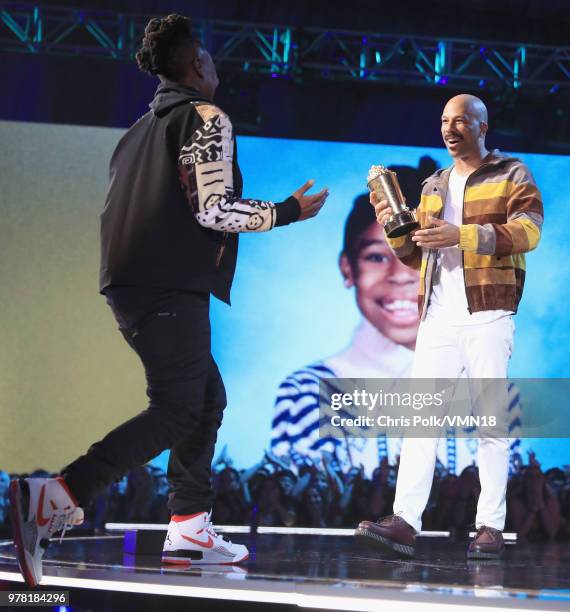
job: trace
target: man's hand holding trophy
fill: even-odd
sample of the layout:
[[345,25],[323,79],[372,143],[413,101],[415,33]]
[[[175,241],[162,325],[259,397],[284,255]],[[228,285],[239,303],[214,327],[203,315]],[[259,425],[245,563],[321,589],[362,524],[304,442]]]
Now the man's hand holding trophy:
[[373,166],[369,169],[368,180],[368,187],[371,193],[370,200],[375,209],[378,222],[383,225],[387,238],[396,238],[416,230],[419,226],[414,214],[407,206],[399,185],[396,173],[381,165]]

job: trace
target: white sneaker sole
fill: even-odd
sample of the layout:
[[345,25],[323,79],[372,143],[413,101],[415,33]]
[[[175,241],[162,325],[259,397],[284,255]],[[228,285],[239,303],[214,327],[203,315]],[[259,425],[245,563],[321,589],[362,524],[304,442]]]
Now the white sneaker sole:
[[10,484],[9,494],[10,508],[16,553],[17,558],[21,573],[27,585],[33,588],[38,585],[42,578],[41,563],[40,559],[40,567],[35,567],[34,557],[26,548],[24,538],[24,530],[26,522],[25,518],[28,513],[24,513],[23,504],[23,495],[19,480],[13,480]]
[[[249,552],[240,555],[236,555],[232,557],[215,552],[193,551],[163,551],[162,556],[162,563],[167,564],[184,566],[195,565],[205,565],[209,564],[226,565],[232,565],[247,561],[249,558]],[[202,558],[193,558],[187,553],[194,553],[201,554]]]

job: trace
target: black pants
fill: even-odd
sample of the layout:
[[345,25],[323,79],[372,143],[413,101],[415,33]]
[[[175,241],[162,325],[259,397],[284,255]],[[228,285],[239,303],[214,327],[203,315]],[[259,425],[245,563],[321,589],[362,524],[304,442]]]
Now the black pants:
[[140,358],[145,368],[149,401],[148,408],[112,431],[61,472],[81,506],[86,506],[106,486],[124,476],[130,469],[145,463],[166,449],[171,449],[168,471],[170,486],[169,507],[172,514],[190,514],[208,510],[212,507],[211,469],[214,447],[226,402],[225,390],[220,374],[211,354],[209,311],[209,295],[171,290],[123,287],[108,290],[107,299],[119,324],[119,328],[126,340]]

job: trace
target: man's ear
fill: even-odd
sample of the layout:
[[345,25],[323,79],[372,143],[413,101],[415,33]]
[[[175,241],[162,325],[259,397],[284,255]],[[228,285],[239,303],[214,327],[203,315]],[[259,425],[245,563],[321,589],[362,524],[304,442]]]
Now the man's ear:
[[204,74],[203,65],[200,52],[198,52],[192,61],[192,66],[194,70],[199,78],[203,78]]
[[482,121],[480,124],[481,135],[485,137],[488,131],[488,125],[486,122]]
[[352,267],[348,258],[345,252],[341,252],[339,259],[339,267],[344,280],[344,284],[346,288],[350,288],[354,286],[355,282]]

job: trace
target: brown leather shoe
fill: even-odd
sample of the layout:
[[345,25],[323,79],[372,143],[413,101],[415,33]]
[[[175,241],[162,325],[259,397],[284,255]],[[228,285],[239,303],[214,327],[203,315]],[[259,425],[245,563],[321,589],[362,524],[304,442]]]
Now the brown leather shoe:
[[416,536],[414,528],[398,515],[390,515],[380,519],[376,523],[368,521],[362,521],[358,526],[354,534],[357,539],[364,543],[371,544],[385,551],[389,551],[397,554],[402,557],[413,557],[415,553],[415,544]]
[[485,526],[481,526],[478,530],[473,540],[468,547],[467,558],[472,559],[498,559],[502,556],[505,547],[502,532],[493,528]]

